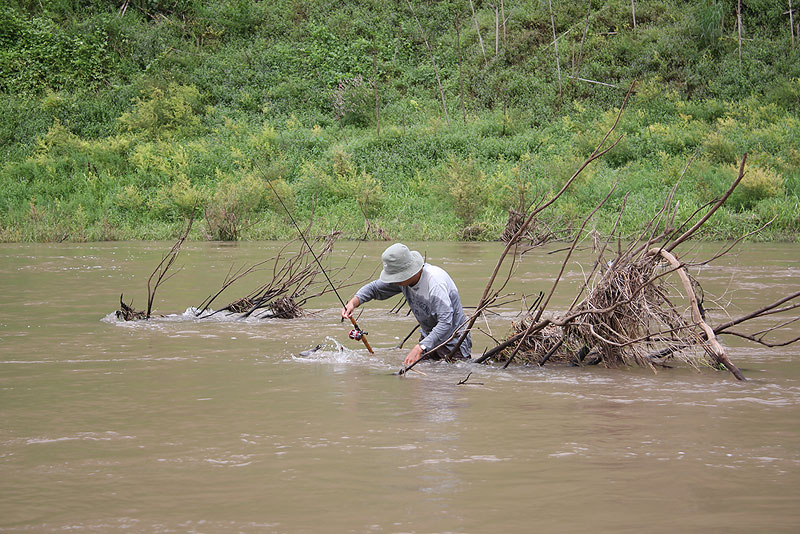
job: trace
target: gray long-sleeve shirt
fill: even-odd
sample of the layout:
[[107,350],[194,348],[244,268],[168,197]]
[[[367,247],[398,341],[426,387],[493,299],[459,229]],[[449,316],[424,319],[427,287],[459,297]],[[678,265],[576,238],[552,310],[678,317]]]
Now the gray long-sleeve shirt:
[[[423,338],[420,343],[428,349],[433,349],[449,338],[459,327],[464,328],[466,320],[456,285],[445,270],[429,264],[424,264],[420,280],[413,286],[401,286],[376,280],[361,287],[355,294],[362,304],[370,300],[384,300],[402,292],[421,328]],[[471,338],[469,334],[459,348],[461,356],[469,358],[471,354]],[[444,349],[448,351],[454,347],[460,334],[446,344]]]

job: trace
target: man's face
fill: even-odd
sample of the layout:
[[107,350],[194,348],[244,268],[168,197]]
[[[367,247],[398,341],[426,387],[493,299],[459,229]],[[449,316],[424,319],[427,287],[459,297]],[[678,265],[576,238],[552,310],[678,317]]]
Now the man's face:
[[404,281],[396,283],[400,286],[404,287],[416,284],[419,280],[422,271],[420,269],[420,271],[410,278]]

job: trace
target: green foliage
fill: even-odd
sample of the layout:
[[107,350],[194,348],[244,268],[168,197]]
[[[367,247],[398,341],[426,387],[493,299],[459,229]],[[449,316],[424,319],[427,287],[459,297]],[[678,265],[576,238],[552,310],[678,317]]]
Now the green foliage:
[[[239,240],[243,231],[250,225],[255,212],[264,204],[267,193],[267,187],[262,180],[250,174],[245,174],[240,176],[223,175],[218,182],[217,189],[205,207],[204,212],[207,230],[211,238],[216,240],[231,241]],[[288,192],[284,187],[283,193],[290,199]]]
[[371,91],[369,85],[365,84],[361,75],[351,79],[341,80],[338,84],[330,93],[330,100],[334,118],[342,125],[366,126],[372,122],[374,101],[371,97]]
[[800,78],[795,78],[790,80],[784,79],[775,81],[766,88],[765,100],[770,103],[773,103],[786,109],[797,109],[800,105]]
[[47,88],[56,89],[96,88],[108,78],[109,60],[106,47],[107,35],[103,28],[97,27],[87,31],[71,34],[48,19],[39,17],[27,18],[8,8],[0,8],[0,93],[38,93]]
[[199,90],[191,86],[183,86],[172,83],[164,89],[157,87],[152,87],[144,97],[136,97],[132,110],[123,114],[119,119],[120,124],[123,130],[153,138],[177,136],[181,137],[195,134],[201,125],[202,115],[202,108]]
[[707,47],[717,50],[723,36],[725,12],[725,3],[721,0],[702,0],[696,4],[694,15],[695,15],[695,25],[694,32],[703,47]]
[[[797,239],[800,190],[800,51],[791,49],[783,6],[767,0],[742,0],[746,39],[739,59],[733,3],[721,0],[637,3],[637,29],[632,29],[629,0],[615,0],[594,4],[583,46],[585,3],[553,2],[563,83],[558,83],[547,2],[507,4],[507,36],[494,51],[494,9],[484,2],[474,2],[488,58],[485,62],[468,4],[461,2],[413,2],[434,55],[451,121],[445,121],[434,69],[418,28],[405,3],[280,0],[138,0],[126,6],[95,0],[11,0],[0,11],[0,240],[171,238],[193,209],[206,220],[196,235],[217,239],[286,238],[293,233],[266,181],[272,182],[298,219],[313,217],[319,232],[340,228],[349,237],[364,236],[364,217],[396,239],[495,239],[504,227],[508,211],[557,191],[602,140],[632,79],[639,81],[617,130],[606,143],[619,142],[607,155],[584,170],[564,197],[541,216],[554,228],[574,228],[616,183],[616,191],[595,220],[600,231],[610,230],[627,198],[619,228],[630,235],[649,220],[692,156],[696,157],[678,189],[681,218],[727,190],[744,152],[749,154],[746,178],[704,237],[729,238],[778,216],[769,230],[771,237]],[[453,30],[456,14],[460,17],[461,68]],[[380,96],[380,135],[375,131],[375,86]],[[467,117],[460,110],[461,80]]]
[[351,155],[344,151],[339,147],[334,147],[330,159],[323,168],[312,162],[304,163],[301,172],[301,176],[298,182],[298,192],[304,200],[303,205],[308,209],[312,209],[316,205],[327,206],[334,203],[343,202],[355,202],[364,217],[370,217],[376,214],[385,200],[386,196],[381,183],[353,163]]
[[479,169],[474,159],[470,155],[465,161],[452,155],[438,173],[438,183],[440,191],[449,201],[456,216],[461,220],[464,225],[470,225],[480,216],[486,204],[488,193],[485,173]]
[[[733,206],[737,206],[741,209],[751,209],[759,202],[765,199],[771,199],[783,196],[785,191],[783,178],[777,174],[774,170],[767,167],[753,166],[752,165],[747,168],[745,175],[739,185],[730,199]],[[739,169],[736,165],[729,168],[729,173],[734,177],[738,175]]]
[[[180,220],[187,217],[196,212],[202,203],[203,198],[202,192],[184,175],[178,175],[171,183],[162,185],[155,190],[155,195],[149,202],[147,208],[165,218],[172,220]],[[126,191],[126,199],[132,201],[139,200],[136,197],[132,198],[127,196],[128,191]]]

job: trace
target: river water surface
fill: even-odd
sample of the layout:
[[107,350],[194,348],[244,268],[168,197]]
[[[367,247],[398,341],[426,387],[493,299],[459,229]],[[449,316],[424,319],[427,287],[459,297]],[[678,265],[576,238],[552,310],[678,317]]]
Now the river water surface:
[[[155,312],[167,315],[147,322],[121,323],[113,317],[121,291],[140,309],[146,306],[146,278],[172,243],[0,245],[0,531],[356,533],[365,532],[704,532],[800,532],[800,358],[795,347],[769,349],[725,338],[731,357],[750,380],[738,384],[729,373],[681,368],[663,370],[512,366],[509,370],[469,364],[422,363],[408,378],[394,376],[406,351],[392,348],[414,327],[413,318],[388,312],[397,301],[369,302],[359,320],[377,353],[373,356],[347,336],[348,327],[338,320],[338,301],[330,294],[309,302],[310,313],[297,321],[196,319],[184,311],[215,291],[230,268],[270,257],[278,243],[187,243],[177,263],[184,268],[158,291]],[[693,271],[709,295],[716,294],[735,316],[796,290],[800,276],[800,248],[796,245],[747,245],[716,263]],[[475,304],[500,252],[499,244],[419,243],[413,246],[453,275],[466,306]],[[524,256],[509,291],[530,294],[548,290],[562,258],[553,247]],[[355,254],[365,257],[352,281],[370,276],[386,243],[366,243]],[[521,304],[515,302],[482,324],[483,331],[501,338]],[[561,296],[550,308],[565,309],[582,277],[579,265],[570,263]],[[245,294],[269,273],[231,287],[232,299]],[[689,255],[709,256],[720,246],[706,245],[691,250]],[[487,334],[476,334],[473,351],[479,354],[488,343]],[[355,244],[338,243],[337,258],[343,258]],[[306,357],[299,353],[319,344],[323,347]]]

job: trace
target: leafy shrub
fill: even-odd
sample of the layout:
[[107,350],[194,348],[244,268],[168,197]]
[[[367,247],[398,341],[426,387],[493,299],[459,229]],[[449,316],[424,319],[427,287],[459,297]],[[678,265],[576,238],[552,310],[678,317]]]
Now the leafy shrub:
[[300,176],[296,184],[299,198],[305,208],[311,209],[315,204],[328,205],[343,197],[343,192],[338,188],[335,180],[332,174],[326,171],[318,164],[312,161],[304,161],[300,170]]
[[706,139],[704,145],[705,153],[713,160],[720,163],[735,163],[740,156],[736,147],[723,133],[717,132],[712,132]]
[[108,54],[106,48],[107,37],[104,29],[98,27],[89,32],[71,35],[50,20],[39,17],[27,18],[8,8],[0,8],[0,92],[17,93],[37,93],[47,88],[96,88],[107,79]]
[[[764,199],[779,197],[785,193],[784,180],[773,169],[754,165],[747,165],[745,169],[745,175],[737,188],[731,196],[730,203],[740,209],[751,209],[760,201]],[[729,166],[728,173],[734,178],[738,176],[739,166]]]
[[264,205],[273,212],[283,217],[285,214],[284,206],[291,212],[294,206],[294,190],[292,186],[282,178],[268,178],[273,190],[267,186],[268,191],[265,192],[265,198]]
[[148,186],[155,186],[161,184],[170,184],[175,180],[186,177],[190,168],[190,155],[184,146],[178,144],[161,141],[139,143],[131,152],[129,162],[133,171],[137,173],[142,184]]
[[337,202],[351,199],[356,201],[364,214],[371,217],[386,199],[381,183],[353,163],[351,155],[340,148],[334,148],[329,172],[313,162],[305,162],[302,167],[300,180],[298,182],[298,191],[304,199],[306,206],[310,207],[313,202],[324,206]]
[[239,177],[228,175],[223,177],[218,183],[216,191],[205,207],[204,214],[209,237],[215,240],[234,241],[239,239],[243,231],[249,226],[256,211],[263,203],[267,195],[266,186],[262,180],[250,174],[246,174]]
[[199,91],[194,86],[184,86],[172,83],[164,89],[157,87],[151,87],[145,96],[134,98],[134,105],[132,110],[123,114],[119,119],[120,124],[124,131],[129,131],[133,133],[141,133],[150,138],[185,136],[198,133],[202,118],[202,105]]
[[385,201],[386,195],[380,182],[364,171],[351,174],[344,177],[344,183],[351,197],[355,198],[364,217],[372,217],[378,214],[379,210]]
[[56,157],[73,155],[75,153],[85,152],[89,144],[74,134],[57,119],[51,126],[43,137],[40,138],[37,143],[37,155],[40,157]]
[[682,116],[680,120],[669,124],[657,123],[648,126],[647,133],[650,137],[652,145],[650,150],[662,150],[670,154],[683,154],[688,150],[692,150],[702,143],[707,134],[707,125],[699,121],[689,120],[689,116]]
[[330,100],[334,118],[338,121],[341,126],[348,125],[365,126],[371,123],[372,102],[370,85],[366,84],[361,76],[357,76],[351,79],[340,80],[335,88],[330,91]]
[[765,98],[767,102],[776,104],[788,110],[800,108],[800,78],[790,80],[779,80],[770,85],[765,92]]
[[706,100],[683,102],[679,103],[677,109],[689,115],[695,119],[711,123],[721,118],[725,115],[726,109],[725,103],[715,99],[704,99]]
[[146,201],[139,188],[133,184],[129,184],[120,188],[113,197],[113,205],[119,209],[135,213],[139,213],[145,209]]
[[487,197],[489,206],[498,207],[502,211],[507,211],[513,209],[521,213],[525,211],[532,199],[533,189],[530,174],[531,155],[525,152],[516,164],[510,165],[501,160],[497,170],[487,179]]
[[450,203],[454,212],[464,225],[471,225],[475,219],[479,217],[485,208],[488,192],[485,173],[479,169],[477,164],[471,156],[464,160],[451,156],[438,172],[438,183],[440,191]]
[[171,202],[174,207],[182,216],[187,217],[195,211],[201,205],[202,199],[202,192],[192,184],[186,176],[182,176],[173,182],[169,191],[169,197]]

